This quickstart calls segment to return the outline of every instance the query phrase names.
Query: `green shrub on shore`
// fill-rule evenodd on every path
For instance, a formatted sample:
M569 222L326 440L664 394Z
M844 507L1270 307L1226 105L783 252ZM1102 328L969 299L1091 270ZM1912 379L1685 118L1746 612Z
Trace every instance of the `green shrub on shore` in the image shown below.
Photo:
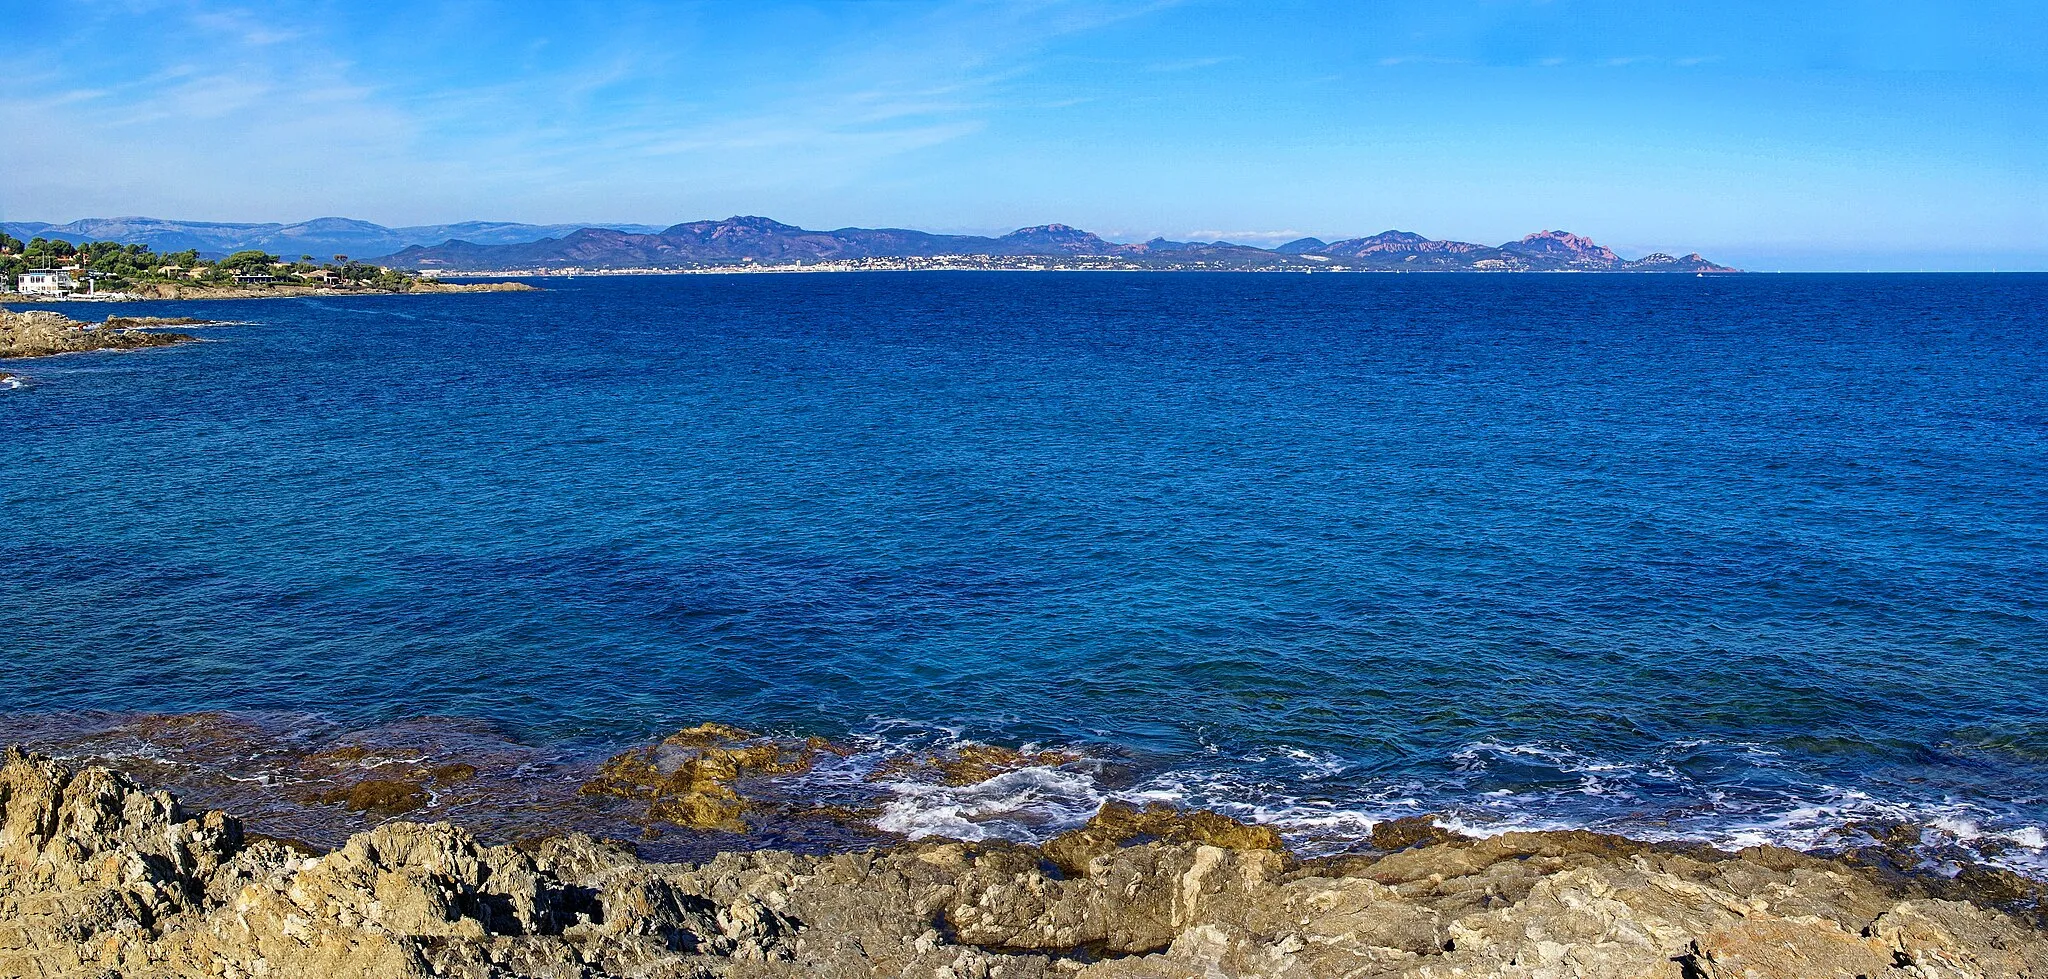
M117 291L145 283L177 283L212 287L259 286L272 284L330 286L404 292L418 284L419 277L394 269L351 260L338 254L330 262L316 263L309 254L289 263L278 256L258 250L244 250L217 260L204 259L195 249L159 254L146 245L103 241L76 245L65 240L37 237L25 242L0 232L0 273L6 289L16 289L20 274L36 269L65 268L96 280L99 291Z

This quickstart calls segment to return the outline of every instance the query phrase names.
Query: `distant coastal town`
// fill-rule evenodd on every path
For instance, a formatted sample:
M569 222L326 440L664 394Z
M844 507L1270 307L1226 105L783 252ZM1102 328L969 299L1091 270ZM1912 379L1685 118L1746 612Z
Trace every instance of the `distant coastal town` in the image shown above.
M1120 272L1207 271L1274 272L1354 271L1342 266L1325 268L1296 262L1247 263L1242 261L1166 260L1140 261L1114 255L1022 256L963 254L902 257L871 257L812 260L759 261L750 258L732 262L655 266L544 266L445 271L438 274L450 277L494 276L511 277L762 274L791 273L951 271L1083 272L1087 271Z

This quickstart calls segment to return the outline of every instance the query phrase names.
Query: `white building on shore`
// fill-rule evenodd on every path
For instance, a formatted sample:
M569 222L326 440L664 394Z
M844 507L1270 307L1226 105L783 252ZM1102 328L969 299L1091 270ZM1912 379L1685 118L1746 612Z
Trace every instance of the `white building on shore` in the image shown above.
M31 270L20 274L17 287L19 292L26 295L41 295L60 296L69 295L77 290L77 281L68 268L58 270Z

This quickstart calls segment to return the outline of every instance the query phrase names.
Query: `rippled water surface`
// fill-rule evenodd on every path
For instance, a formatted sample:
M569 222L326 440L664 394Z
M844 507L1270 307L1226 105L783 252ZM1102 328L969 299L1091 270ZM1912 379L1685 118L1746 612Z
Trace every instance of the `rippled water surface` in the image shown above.
M1998 840L2008 862L2039 861L2048 795L2048 278L2033 276L1347 276L941 273L552 279L545 293L162 304L148 312L239 319L193 347L24 362L20 389L0 391L0 712L20 720L86 710L308 712L345 726L431 715L495 720L528 744L597 753L705 719L875 743L969 740L1078 748L1110 768L1038 768L958 791L909 787L883 818L886 828L1032 836L1093 808L1106 793L1205 804L1283 824L1302 839L1344 835L1389 814L1444 811L1468 826L1594 825L1729 841L1802 840L1856 815L1935 819L1963 839Z

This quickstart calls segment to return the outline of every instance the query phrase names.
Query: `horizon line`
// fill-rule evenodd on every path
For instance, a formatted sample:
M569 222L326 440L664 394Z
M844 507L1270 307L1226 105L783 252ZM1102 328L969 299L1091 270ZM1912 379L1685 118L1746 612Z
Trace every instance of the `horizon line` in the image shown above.
M1252 243L1227 236L1210 238L1190 231L1178 238L1159 232L1143 238L1131 233L1101 233L1064 221L1020 225L1007 231L979 230L932 231L899 224L863 225L853 224L830 228L813 228L758 214L736 213L724 218L699 218L668 222L632 221L589 222L468 218L453 221L392 224L338 214L325 214L294 221L258 221L168 218L142 214L83 216L60 222L0 217L0 228L11 225L41 225L42 229L31 234L91 221L150 221L174 224L250 227L270 226L286 228L330 220L370 225L387 231L469 224L573 228L564 235L584 230L613 230L631 234L657 235L679 225L750 219L771 221L807 232L828 233L857 230L898 230L945 236L999 238L1028 230L1063 227L1088 233L1112 244L1142 244L1153 240L1226 245L1269 251L1298 240L1313 239L1333 244L1393 233L1422 235L1426 240L1497 247L1471 237L1434 238L1405 228L1390 227L1378 232L1342 235L1288 232L1257 233L1267 244ZM2000 265L1941 268L1898 266L1867 266L1862 269L1745 265L1741 271L1752 273L1873 274L2048 273L2048 255L2039 264L2010 267ZM1682 247L1681 253L1703 254L1708 250L1739 252L1752 249L1801 252L1822 259L1838 253L1767 245L1724 244ZM1554 225L1501 243L1510 245L1540 234L1561 233L1587 238L1600 245L1598 238ZM450 239L439 242L417 242L403 247L433 247L462 239ZM1652 246L1633 246L1649 253L1674 251ZM655 229L651 231L628 230L622 226Z

